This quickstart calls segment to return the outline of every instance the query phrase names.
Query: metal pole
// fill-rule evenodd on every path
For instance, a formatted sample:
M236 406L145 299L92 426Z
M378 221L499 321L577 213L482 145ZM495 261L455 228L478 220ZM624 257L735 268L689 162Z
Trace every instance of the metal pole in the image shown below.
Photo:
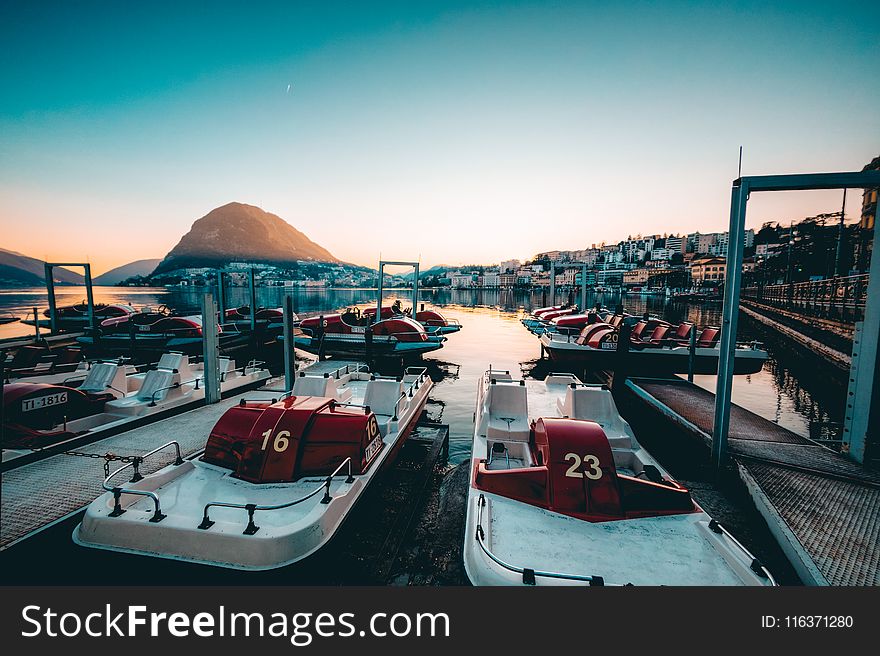
M293 300L291 296L286 295L284 299L283 310L283 336L285 383L285 391L292 391L296 373L295 352L294 331L293 327L294 321Z
M39 316L38 307L33 307L34 322L35 330L35 341L38 342L40 341L40 335Z
M218 290L217 294L217 303L221 324L225 319L225 313L226 309L224 289L224 279L222 270L217 270L217 286Z
M5 444L5 415L4 417L5 409L4 399L5 381L5 374L3 361L0 361L0 445Z
M250 323L252 335L255 335L256 331L256 313L257 309L256 302L255 275L255 271L252 266L249 271L250 302L250 306L251 310L250 315Z
M419 273L419 266L417 262L414 266L415 267L413 283L412 302L412 319L415 320L417 315L418 299ZM377 316L377 320L382 317Z
M551 306L555 304L555 271L556 269L555 262L551 262L550 269L550 304Z
M845 224L846 190L844 188L843 193L842 209L841 209L837 242L834 271L833 276L839 276L842 274L841 270L843 245L845 234Z
M221 397L221 390L219 372L219 345L217 315L218 308L211 293L204 293L202 301L203 360L205 400L206 404L217 403Z
M380 261L379 265L378 278L378 294L377 305L376 320L377 322L381 321L382 302L383 286L383 278L384 262Z
M586 288L587 268L587 264L582 264L581 271L581 302L580 309L582 313L587 311L586 303L587 293Z
M696 333L697 331L695 323L691 327L689 335L689 351L688 374L688 381L693 383L695 366Z
M874 251L870 260L868 287L865 299L864 320L856 325L856 336L854 337L852 359L843 437L843 445L852 459L864 463L867 455L873 458L880 442L880 388L877 378L878 357L880 353L880 252L876 249L876 237Z
M87 263L83 265L84 271L87 297L89 325L90 329L94 332L96 328L95 322L94 301L92 279L90 269L90 264Z
M737 179L732 187L728 251L726 263L726 272L722 313L722 330L720 339L713 433L711 449L713 466L719 472L725 458L730 417L731 395L732 389L742 266L746 204L749 191L747 183Z
M53 270L53 265L48 263L44 263L44 272L48 296L48 300L50 316L50 332L53 334L57 332L57 311L54 287Z

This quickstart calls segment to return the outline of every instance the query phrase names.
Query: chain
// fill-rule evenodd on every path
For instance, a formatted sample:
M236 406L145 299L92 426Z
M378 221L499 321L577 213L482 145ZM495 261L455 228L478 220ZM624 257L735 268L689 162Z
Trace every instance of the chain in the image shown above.
M94 459L104 459L104 469L105 479L109 474L110 462L115 461L126 463L130 463L140 456L122 456L109 452L103 454L82 452L78 451L66 451L61 454L78 457L82 457Z

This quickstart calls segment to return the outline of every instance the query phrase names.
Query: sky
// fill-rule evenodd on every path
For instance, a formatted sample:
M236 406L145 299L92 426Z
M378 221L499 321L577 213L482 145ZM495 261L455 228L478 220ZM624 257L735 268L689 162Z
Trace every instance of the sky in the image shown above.
M576 249L633 235L725 230L729 218L730 182L737 177L738 148L744 146L743 175L858 170L880 152L880 3L874 2L463 2L85 2L5 2L0 5L0 246L43 259L91 262L96 273L138 259L163 257L198 218L231 200L254 204L277 214L345 261L375 267L380 257L433 264L491 263L554 249ZM840 210L841 191L760 195L749 203L748 226ZM861 198L851 190L846 215L857 218Z

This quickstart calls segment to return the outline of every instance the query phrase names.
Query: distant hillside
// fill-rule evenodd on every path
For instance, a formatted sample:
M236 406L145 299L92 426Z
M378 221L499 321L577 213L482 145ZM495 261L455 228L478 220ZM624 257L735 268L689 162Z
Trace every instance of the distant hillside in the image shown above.
M161 261L160 259L146 259L136 261L117 267L98 276L93 279L94 285L106 285L110 286L115 285L129 278L136 276L147 276L154 270Z
M194 222L190 230L156 267L154 274L185 268L222 266L234 261L273 263L287 263L298 261L340 262L331 253L279 217L254 206L233 202L213 210L203 217Z
M7 286L31 286L44 284L44 261L26 256L20 253L0 248L0 285ZM57 283L68 284L83 284L84 278L82 274L59 267L55 267L53 271L53 277Z

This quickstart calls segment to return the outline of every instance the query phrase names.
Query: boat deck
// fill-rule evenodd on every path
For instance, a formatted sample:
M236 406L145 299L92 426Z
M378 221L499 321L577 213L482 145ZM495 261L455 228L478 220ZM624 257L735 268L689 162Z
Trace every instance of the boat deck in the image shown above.
M732 403L728 444L728 451L755 504L804 583L822 585L880 585L880 472L862 466L816 443ZM632 379L627 381L627 389L668 422L710 444L714 417L714 394L682 380Z

